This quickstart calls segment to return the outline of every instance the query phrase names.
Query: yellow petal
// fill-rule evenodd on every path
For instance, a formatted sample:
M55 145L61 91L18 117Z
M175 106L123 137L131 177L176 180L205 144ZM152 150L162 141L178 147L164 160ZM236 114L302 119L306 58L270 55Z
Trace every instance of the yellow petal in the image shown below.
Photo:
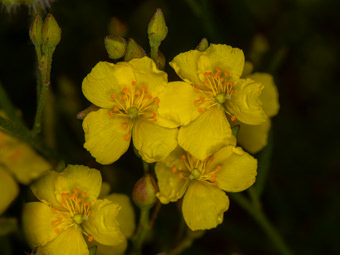
M133 207L128 196L124 194L113 193L105 197L107 199L121 206L121 209L117 217L117 220L120 226L120 229L124 236L128 238L131 237L135 229L135 216Z
M89 253L87 245L82 235L82 231L80 227L74 226L76 227L71 227L65 231L59 234L58 234L57 238L47 244L41 248L43 254L54 255L88 255Z
M62 200L61 195L63 193L67 193L72 194L75 188L79 189L80 192L86 192L87 196L87 202L91 202L95 200L99 195L101 190L102 178L99 170L80 165L68 165L61 174L60 173L55 182L55 193L58 200L60 201Z
M91 206L91 210L92 214L88 218L88 220L83 222L83 228L89 235L93 236L95 240L101 244L109 246L113 246L121 244L125 238L123 234L121 233L119 224L117 220L117 216L120 209L119 205L108 200L104 199L105 200L98 200Z
M111 63L105 62L99 62L84 79L82 85L82 90L85 97L94 104L100 107L105 108L113 108L113 102L111 96L113 94L120 94L123 88L131 86L132 82L136 80L135 76L131 67L131 66L124 62L121 62L115 65Z
M162 159L162 163L171 168L174 167L179 170L183 170L187 169L187 167L184 161L180 158L187 153L179 146L177 146L163 161Z
M43 203L39 202L31 202L25 204L23 210L22 216L22 220L23 230L27 240L31 247L43 246L55 239L59 235L55 232L55 228L52 224L56 219L56 214L52 211L51 207Z
M261 94L260 98L263 104L263 108L268 117L272 117L276 115L277 114L279 110L278 91L273 79L272 75L265 73L254 73L250 75L247 77L254 80L254 81L262 83L264 87L261 93Z
M0 165L0 195L1 193L0 202L0 215L5 211L10 204L17 196L19 192L19 188L17 184L11 175L9 174L5 168Z
M107 246L100 244L95 241L93 241L91 242L91 246L97 246L96 255L123 255L128 245L127 240L124 240L121 244L114 246Z
M165 117L173 120L177 122L182 125L188 125L192 120L196 119L199 115L198 109L195 103L199 99L199 95L195 91L193 86L185 82L170 82L164 93L160 97L160 101L158 110L159 114Z
M217 186L226 191L231 192L237 192L242 191L248 188L255 182L255 178L257 174L257 160L247 153L243 151L241 147L235 148L231 146L223 148L214 155L214 163L220 166L221 170L217 172L216 177Z
M161 203L166 204L170 202L174 202L181 198L186 190L188 185L188 179L184 178L179 178L178 173L179 172L172 172L172 169L163 163L158 162L155 167L155 171L158 182L159 191L157 194L157 196L161 202Z
M34 195L41 201L52 206L53 207L60 208L60 204L56 198L55 189L55 184L56 180L59 175L56 171L50 171L35 181L30 185L30 187Z
M149 163L161 160L168 156L170 152L176 148L177 144L177 136L178 132L177 128L168 128L162 127L148 120L141 118L136 121L133 130L133 142L135 147L139 152L143 159L144 160Z
M125 118L114 115L115 116L109 116L109 110L103 109L99 109L98 111L89 113L86 117L83 122L83 127L85 134L85 142L84 147L90 152L92 156L96 158L96 161L102 164L110 164L119 159L127 150L129 146L130 142L130 136L129 127L123 129L123 124L129 125L129 120Z
M237 120L243 123L251 125L258 125L262 124L266 121L267 117L263 110L262 103L260 99L260 95L263 88L263 85L254 81L250 79L240 79L233 87L235 92L231 97L231 99L226 101L227 110L229 110L231 114L235 115Z
M212 154L217 150L223 146L228 144L231 137L231 131L229 123L222 108L218 106L211 108L203 113L195 120L188 125L181 127L179 131L178 142L181 147L192 155L198 159L203 160Z
M130 64L134 71L136 78L137 85L146 86L147 90L147 93L151 94L154 97L158 97L160 93L164 90L167 85L167 73L163 72L158 69L153 60L148 57L144 57L142 58L135 58L127 63Z
M268 135L271 126L271 122L269 118L264 124L260 125L255 125L251 126L249 125L241 124L237 140L238 140L239 145L240 145L247 151L253 154L257 153L261 150L267 145Z
M251 74L254 68L253 64L249 61L245 61L244 66L243 72L241 77L243 78L246 77Z
M230 72L230 75L236 77L240 77L243 71L244 63L244 55L242 50L227 45L215 44L211 44L209 48L204 52L203 52L201 56L198 60L198 72L201 80L205 80L204 73L209 72L215 73L218 67L225 71Z
M228 210L229 204L229 200L225 193L217 187L211 185L204 182L198 181L192 181L189 185L188 189L185 195L183 200L182 209L184 219L189 228L194 231L197 230L211 229L215 227L223 222L223 216L224 212Z
M178 76L184 80L185 81L195 85L195 86L199 86L202 87L203 85L198 76L197 69L197 63L199 58L202 54L203 53L197 50L190 50L190 51L182 53L178 55L169 63L172 68L174 69Z

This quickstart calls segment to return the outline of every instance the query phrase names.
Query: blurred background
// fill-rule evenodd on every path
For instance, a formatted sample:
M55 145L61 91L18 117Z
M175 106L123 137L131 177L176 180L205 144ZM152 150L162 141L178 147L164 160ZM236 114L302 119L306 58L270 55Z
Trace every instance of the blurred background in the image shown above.
M98 1L84 0L55 0L46 11L52 13L62 29L62 39L55 52L52 68L52 93L51 121L55 126L55 136L48 138L68 163L86 164L102 170L104 180L110 183L112 191L130 194L134 184L143 173L142 163L135 158L131 149L116 163L104 167L96 163L82 146L84 139L80 120L76 120L76 113L90 105L81 92L81 82L98 61L110 61L104 48L104 37L110 34L110 22L113 16L118 18L128 27L126 38L133 38L148 52L147 26L156 8L162 8L169 32L160 49L169 61L180 52L194 49L204 36L211 43L222 43L243 49L246 58L254 63L254 71L273 73L280 97L280 112L273 120L273 150L269 173L261 201L265 212L294 254L340 254L339 234L340 224L340 145L340 81L339 77L340 37L339 1L331 0L186 0L102 0ZM34 48L28 36L28 30L32 20L32 10L24 6L9 12L3 7L0 13L0 80L15 105L19 108L26 123L31 127L34 120L36 96L36 60ZM208 232L183 254L235 254L278 254L270 240L252 218L231 199L231 206L222 225ZM156 242L145 245L145 254L154 254L171 248L180 221L175 204L163 206L156 224ZM29 250L19 230L0 239L0 254L21 254ZM23 186L21 195L5 214L19 218L22 204L26 199L28 188ZM169 81L178 79L168 64Z

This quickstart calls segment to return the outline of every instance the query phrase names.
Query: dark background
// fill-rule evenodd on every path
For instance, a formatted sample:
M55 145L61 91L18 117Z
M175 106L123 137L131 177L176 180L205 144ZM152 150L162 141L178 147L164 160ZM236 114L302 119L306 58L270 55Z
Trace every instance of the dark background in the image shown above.
M116 16L128 26L127 38L132 36L148 53L147 25L156 8L162 8L169 30L168 36L161 46L161 50L169 61L180 52L194 49L204 36L212 43L224 43L244 50L246 59L254 61L256 71L273 73L280 95L280 113L273 119L274 147L269 175L261 201L264 211L295 254L340 254L339 233L340 138L339 123L340 99L339 59L340 55L340 21L339 16L340 2L329 0L246 0L242 1L202 0L174 0L168 1L138 0L106 0L101 1L79 0L60 0L54 2L48 10L54 15L62 30L62 39L55 52L52 69L53 113L56 136L56 146L68 163L86 164L102 169L104 179L110 182L114 192L130 193L134 183L142 174L142 166L131 150L113 165L104 167L97 164L82 147L84 137L80 121L75 118L76 113L89 105L81 93L81 82L97 62L103 60L110 61L105 50L103 40L109 33L108 27L111 17ZM4 8L0 13L0 80L14 103L20 109L27 124L31 126L34 119L36 97L35 52L28 35L32 12L25 6L9 13ZM230 209L225 215L224 223L217 228L208 232L183 254L278 254L271 242L254 221L232 199ZM174 238L179 218L175 204L163 207L156 223L160 235L155 236L156 244L146 245L145 254L154 254L170 247ZM19 231L2 240L0 250L12 250L12 254L21 254L28 249ZM6 214L20 216L20 205L26 196L22 195ZM254 38L262 37L268 44L256 44L266 48L262 55L254 45ZM169 80L178 79L168 65L166 69L169 73Z

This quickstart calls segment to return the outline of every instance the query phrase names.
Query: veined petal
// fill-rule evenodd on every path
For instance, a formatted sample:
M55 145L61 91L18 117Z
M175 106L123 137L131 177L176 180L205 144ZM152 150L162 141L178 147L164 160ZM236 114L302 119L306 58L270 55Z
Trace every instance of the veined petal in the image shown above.
M263 88L263 85L254 81L250 79L240 79L233 87L235 91L230 100L227 100L226 103L227 110L229 110L231 114L235 115L237 120L243 123L250 125L258 125L262 124L267 120L267 116L263 110L262 103L260 99L260 95Z
M260 125L251 125L241 124L237 140L240 145L247 151L253 154L257 153L267 145L268 135L271 126L271 122L269 118L268 118L266 122L264 124Z
M173 120L177 122L182 125L188 125L192 121L197 118L200 114L197 109L195 102L199 99L199 95L195 91L193 86L185 82L170 82L164 93L160 97L160 101L158 111L160 115Z
M79 189L79 191L86 192L87 202L91 202L95 200L99 195L101 190L102 178L99 170L80 165L68 165L61 174L57 178L55 184L55 192L58 200L60 201L62 200L61 195L63 193L67 193L72 194L75 188Z
M204 72L210 72L215 73L217 68L218 67L225 71L229 71L232 76L240 77L243 71L244 63L244 55L242 50L227 45L215 44L210 44L209 48L205 51L201 55L198 60L198 72L200 76L203 75L200 80L204 80Z
M197 64L198 60L202 53L203 52L201 52L197 50L191 50L186 52L178 54L169 64L175 71L179 77L183 79L183 80L196 86L198 86L202 87L203 85L198 76L197 69Z
M89 235L93 236L96 241L101 244L109 246L113 246L118 245L123 242L125 238L123 234L121 233L119 224L117 220L117 216L120 209L119 205L108 200L104 199L105 200L98 200L91 205L91 210L92 214L89 216L88 220L83 222L83 228Z
M170 152L176 148L177 144L177 140L178 128L168 128L162 127L148 120L142 119L144 118L139 118L136 122L133 129L133 142L135 147L139 152L143 159L149 163L161 160L168 156Z
M44 246L41 248L42 254L55 255L61 255L59 254L68 255L88 255L89 253L87 245L82 235L82 231L80 227L70 227L70 228L63 232L59 234L58 235L54 240L48 243Z
M237 192L242 191L248 188L255 182L255 178L257 174L257 160L247 153L243 151L241 147L236 148L229 146L224 148L214 155L218 158L223 159L223 156L215 155L218 154L222 154L231 155L220 162L215 161L221 166L221 170L216 173L216 180L218 187L226 191L231 192Z
M10 204L17 196L19 192L19 188L16 182L10 174L0 165L0 195L1 193L0 202L0 215L5 211Z
M158 69L156 65L153 60L148 57L141 58L134 58L128 62L132 67L136 76L136 80L137 84L144 85L147 87L147 93L152 95L154 97L158 97L160 93L164 90L167 85L167 73L164 72Z
M55 239L59 235L55 231L55 227L53 227L52 222L56 220L56 214L53 212L51 207L43 203L39 202L31 202L25 204L23 209L22 218L23 230L29 244L33 247L43 246Z
M123 125L130 125L129 119L121 117L115 115L111 116L109 114L109 110L103 109L99 109L98 111L89 113L86 117L83 122L83 127L85 134L85 142L84 147L90 152L92 156L96 158L96 161L102 164L110 164L119 159L127 150L129 146L131 133L129 131L129 127L124 129Z
M173 173L171 168L165 165L164 163L158 162L155 167L155 171L156 175L158 181L159 191L157 194L157 196L162 203L166 204L170 202L174 202L181 198L185 192L187 188L189 182L188 179L183 178L179 178L177 171Z
M178 142L180 146L191 154L198 159L203 160L215 152L223 146L228 144L231 137L231 129L228 121L223 110L218 106L211 108L203 113L195 120L188 125L181 127L179 131Z
M131 66L124 62L121 62L116 65L108 62L99 62L84 79L82 85L82 91L86 98L94 104L100 107L105 108L112 108L113 104L111 97L112 94L119 94L125 86L126 87L131 86L132 81L135 81L136 79Z
M199 181L192 181L189 185L188 189L184 197L182 207L183 216L186 223L190 229L194 231L197 230L211 229L223 222L223 216L224 212L228 210L229 204L229 200L226 194L221 190L219 188L207 183Z
M278 91L273 79L272 75L265 73L254 73L250 75L247 77L254 80L254 81L262 83L264 87L261 93L260 98L263 104L263 109L265 113L266 113L268 117L272 117L276 115L278 113L280 106L279 107L278 95Z
M59 175L60 174L54 171L50 171L38 179L33 182L30 186L31 189L33 193L40 201L44 202L44 203L56 208L60 208L60 204L56 198L55 189L55 184L56 180Z
M95 240L91 242L91 246L92 245L97 247L96 254L97 255L123 255L128 245L127 240L123 239L125 240L120 244L115 246L106 246L99 243L95 241Z
M163 163L169 167L171 168L175 166L176 168L177 169L182 170L187 169L187 166L186 166L184 161L182 160L181 159L182 156L186 154L184 150L179 146L177 146L163 161L162 159L162 163Z
M128 238L131 237L135 229L135 216L133 207L128 196L124 194L113 193L105 197L107 199L121 206L121 209L117 217L117 220L120 226L120 229L124 236Z

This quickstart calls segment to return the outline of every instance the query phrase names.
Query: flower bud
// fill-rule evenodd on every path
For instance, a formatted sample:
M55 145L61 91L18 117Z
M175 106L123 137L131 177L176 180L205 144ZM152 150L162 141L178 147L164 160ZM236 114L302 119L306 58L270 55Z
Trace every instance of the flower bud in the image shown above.
M41 17L38 13L35 17L33 22L29 30L29 34L30 38L34 45L38 47L42 45L42 28L43 22Z
M205 38L203 38L200 42L196 48L196 50L203 52L209 47L209 43L207 39Z
M156 63L158 68L162 70L166 69L165 68L166 60L164 54L162 52L158 51L158 54L157 63Z
M151 208L155 203L157 199L156 196L157 191L158 193L158 188L156 182L153 177L149 174L144 174L146 175L139 180L138 180L134 187L132 192L132 196L133 200L138 207L146 209L147 208Z
M168 31L168 29L165 22L163 14L161 10L162 9L157 9L148 26L148 32L150 47L160 46L161 41L163 41L167 35Z
M113 36L119 36L123 37L126 36L127 32L127 26L120 20L116 17L112 17L109 24L109 34Z
M123 37L117 36L106 36L104 40L106 50L108 54L111 59L118 59L124 56L126 51L126 45L127 45L126 41Z
M140 58L146 56L146 54L143 48L138 44L131 38L130 38L127 45L126 52L125 56L124 61L128 61L134 58Z
M52 14L48 14L42 26L42 33L43 49L50 48L55 49L55 48L60 41L61 39L61 30L58 24Z

